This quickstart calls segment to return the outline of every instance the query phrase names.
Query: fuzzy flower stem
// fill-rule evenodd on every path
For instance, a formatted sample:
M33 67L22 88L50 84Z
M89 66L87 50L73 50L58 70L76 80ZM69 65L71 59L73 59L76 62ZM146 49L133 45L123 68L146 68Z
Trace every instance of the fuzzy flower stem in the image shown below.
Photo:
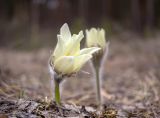
M93 54L93 58L92 61L95 72L96 85L97 97L97 103L99 107L102 105L101 96L101 90L100 75L100 71L99 73L101 65L101 60L103 55L103 51L101 50L97 53Z
M56 72L54 75L54 81L55 87L54 85L55 89L54 90L55 100L57 104L57 105L61 105L60 91L60 85L63 80L63 79L62 75L58 75Z
M99 66L95 66L95 70L96 78L96 82L97 96L97 100L99 107L101 104L101 95L100 84L99 71Z
M60 105L60 100L61 102L60 96L60 92L59 88L60 82L56 80L55 81L55 100L58 105Z

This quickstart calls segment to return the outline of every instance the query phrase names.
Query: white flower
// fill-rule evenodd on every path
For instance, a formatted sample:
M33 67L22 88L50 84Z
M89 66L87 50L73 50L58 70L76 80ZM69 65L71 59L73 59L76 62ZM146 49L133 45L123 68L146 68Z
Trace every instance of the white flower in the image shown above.
M58 41L55 49L51 57L51 65L55 72L56 72L63 75L68 75L76 72L80 70L83 65L90 59L92 58L92 54L100 49L101 48L93 47L89 48L85 48L81 50L80 49L80 42L83 38L84 36L82 31L80 31L78 35L76 34L71 35L68 25L66 23L61 27L60 32L61 33L57 35Z
M105 30L103 29L99 29L91 28L90 30L86 30L86 41L87 47L99 47L103 49L104 49L106 44L105 35Z

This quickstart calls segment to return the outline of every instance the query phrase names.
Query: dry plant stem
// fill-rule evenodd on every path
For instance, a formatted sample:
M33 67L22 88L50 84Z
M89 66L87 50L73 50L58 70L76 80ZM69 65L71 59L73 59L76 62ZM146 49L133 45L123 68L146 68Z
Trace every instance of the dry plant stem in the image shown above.
M59 85L60 87L60 82L57 80L55 80L55 100L58 105L60 105L60 100L61 102L60 95L60 90Z

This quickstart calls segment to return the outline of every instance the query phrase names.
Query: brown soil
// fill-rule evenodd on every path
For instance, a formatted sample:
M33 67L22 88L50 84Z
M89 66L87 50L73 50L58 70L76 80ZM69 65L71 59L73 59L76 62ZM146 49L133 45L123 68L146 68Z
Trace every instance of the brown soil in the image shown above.
M50 76L48 72L48 60L50 53L50 49L46 49L46 48L31 52L19 51L8 49L0 49L0 117L4 118L9 116L21 118L26 117L43 117L47 118L50 117L87 117L126 118L160 118L160 49L160 43L159 36L148 39L142 39L139 37L123 35L122 38L113 37L110 41L110 51L107 60L103 65L102 78L102 94L104 106L99 112L96 106L96 95L93 74L88 63L76 76L68 79L63 83L62 96L63 105L60 107L55 104L51 99L53 98L51 87Z

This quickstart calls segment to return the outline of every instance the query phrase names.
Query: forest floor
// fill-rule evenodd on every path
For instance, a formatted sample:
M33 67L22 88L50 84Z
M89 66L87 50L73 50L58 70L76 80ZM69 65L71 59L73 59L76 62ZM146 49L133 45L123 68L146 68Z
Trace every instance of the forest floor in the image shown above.
M32 51L24 51L1 48L0 51L0 118L16 117L21 118L34 118L39 117L46 118L55 117L63 118L61 117L88 118L156 118L160 118L160 41L159 36L155 36L152 38L147 38L137 37L130 35L123 34L122 36L112 37L110 40L109 54L103 66L101 79L102 87L103 108L99 110L96 104L95 79L88 63L75 77L69 78L63 83L61 95L62 99L62 106L57 106L53 100L53 92L51 84L50 77L48 70L48 61L51 51L49 48L45 48Z

